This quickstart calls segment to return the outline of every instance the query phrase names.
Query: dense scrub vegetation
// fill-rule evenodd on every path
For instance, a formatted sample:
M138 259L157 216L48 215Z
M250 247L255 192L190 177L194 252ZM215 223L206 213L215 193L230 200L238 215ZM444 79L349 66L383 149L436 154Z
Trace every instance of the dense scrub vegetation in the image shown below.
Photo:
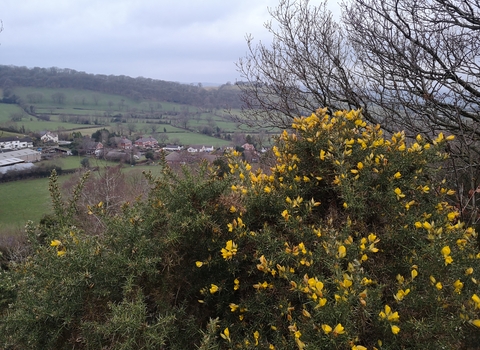
M284 131L274 149L276 160L271 172L253 171L251 166L234 153L229 163L230 173L222 174L205 166L197 171L174 175L165 164L163 175L157 178L148 175L151 188L147 197L123 204L120 211L111 212L106 201L84 208L76 204L82 190L82 180L69 199L62 199L54 175L50 183L55 216L41 225L27 224L30 252L28 258L12 261L0 275L0 345L12 349L40 348L113 349L366 349L437 348L474 349L480 344L479 249L475 230L464 226L455 207L449 204L454 192L445 186L441 166L446 158L445 145L452 137L440 134L430 143L420 136L410 145L401 131L386 139L379 126L367 125L360 111L340 111L328 116L325 110L319 110L313 115L295 119L290 132ZM80 212L94 218L101 230L94 236L78 217Z

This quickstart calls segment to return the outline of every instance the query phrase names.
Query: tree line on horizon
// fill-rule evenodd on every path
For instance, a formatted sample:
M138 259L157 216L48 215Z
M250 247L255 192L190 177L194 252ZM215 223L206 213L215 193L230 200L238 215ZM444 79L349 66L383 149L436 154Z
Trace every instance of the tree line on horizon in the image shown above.
M198 84L185 84L142 77L133 78L123 75L118 76L114 75L90 74L66 68L42 68L36 67L32 68L24 67L0 65L0 86L3 90L5 102L18 103L13 97L13 88L18 87L51 88L57 89L62 88L72 88L89 90L104 93L121 95L138 101L145 100L153 100L185 104L198 107L224 109L229 108L236 109L241 108L242 104L239 90L234 85L227 83L215 89L207 89Z

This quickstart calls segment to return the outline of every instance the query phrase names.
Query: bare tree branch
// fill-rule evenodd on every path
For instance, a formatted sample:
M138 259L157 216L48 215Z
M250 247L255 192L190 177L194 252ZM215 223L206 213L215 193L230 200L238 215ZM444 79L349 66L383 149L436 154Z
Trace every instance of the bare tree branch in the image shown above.
M246 124L288 128L293 117L308 114L320 107L326 107L332 110L341 109L361 108L369 121L380 124L388 131L404 129L410 137L420 133L429 139L441 132L457 135L456 142L450 149L457 171L463 168L461 177L468 176L468 189L477 188L480 176L480 0L343 0L341 22L336 22L326 6L326 0L315 6L307 0L281 0L278 6L270 11L273 20L265 25L273 37L270 47L260 42L255 45L252 36L247 36L248 54L238 61L237 67L244 81L238 83L243 92L244 109L242 117Z

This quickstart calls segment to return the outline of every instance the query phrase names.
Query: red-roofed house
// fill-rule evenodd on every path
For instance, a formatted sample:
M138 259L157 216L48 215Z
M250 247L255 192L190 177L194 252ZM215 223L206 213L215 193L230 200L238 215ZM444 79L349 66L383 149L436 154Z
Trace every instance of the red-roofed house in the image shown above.
M137 146L143 148L153 148L158 146L158 141L154 138L151 136L147 137L143 137L135 141L135 146Z
M123 137L120 141L119 146L120 148L125 149L131 149L132 147L132 141L131 141L128 139Z

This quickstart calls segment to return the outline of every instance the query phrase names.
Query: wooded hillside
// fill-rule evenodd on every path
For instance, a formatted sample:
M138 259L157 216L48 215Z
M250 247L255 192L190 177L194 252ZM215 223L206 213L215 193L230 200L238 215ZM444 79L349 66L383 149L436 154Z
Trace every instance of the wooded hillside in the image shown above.
M83 89L105 93L122 95L137 100L144 99L179 103L208 108L241 108L240 92L237 87L229 83L223 85L217 88L205 89L200 84L194 85L183 84L176 82L171 82L141 77L134 78L122 75L121 76L94 74L89 74L71 69L63 69L54 67L48 68L33 68L10 66L0 66L0 86L4 91L4 102L10 101L15 104L15 98L11 94L13 87L62 88L70 88Z

